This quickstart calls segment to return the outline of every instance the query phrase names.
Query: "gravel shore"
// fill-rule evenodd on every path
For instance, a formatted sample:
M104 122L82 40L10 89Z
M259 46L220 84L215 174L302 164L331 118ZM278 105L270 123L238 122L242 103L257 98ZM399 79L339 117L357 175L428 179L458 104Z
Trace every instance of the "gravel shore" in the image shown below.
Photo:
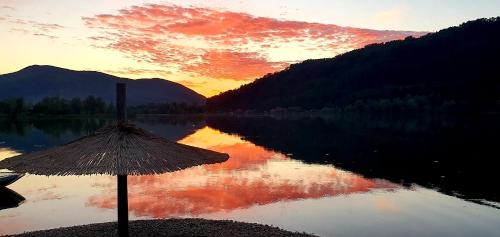
M279 229L279 228L266 225L239 222L227 220L186 219L169 219L165 220L145 220L131 221L129 225L130 236L167 236L186 237L190 236L217 237L283 237L311 237L312 235L301 233L291 232ZM72 236L75 237L105 236L113 237L117 236L117 222L104 223L87 225L31 232L14 236L17 237L39 237L43 236L60 237Z

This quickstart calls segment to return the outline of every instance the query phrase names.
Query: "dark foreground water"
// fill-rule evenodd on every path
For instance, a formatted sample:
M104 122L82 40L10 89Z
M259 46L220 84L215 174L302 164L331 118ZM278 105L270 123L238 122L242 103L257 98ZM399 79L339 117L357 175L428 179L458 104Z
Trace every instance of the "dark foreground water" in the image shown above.
M293 231L303 231L323 236L500 236L500 198L497 180L498 168L496 164L500 154L500 125L495 118L454 119L450 118L384 118L347 116L315 118L249 118L221 117L199 118L142 118L135 121L139 126L172 140L187 144L228 153L231 158L225 163L196 167L178 172L152 176L129 177L129 208L131 219L182 217L197 217L213 219L228 219L269 224ZM64 177L27 175L4 190L0 190L0 235L51 228L116 220L116 178L108 176L68 176ZM46 119L28 122L16 122L0 121L0 159L61 144L89 133L108 122L104 120L60 120Z

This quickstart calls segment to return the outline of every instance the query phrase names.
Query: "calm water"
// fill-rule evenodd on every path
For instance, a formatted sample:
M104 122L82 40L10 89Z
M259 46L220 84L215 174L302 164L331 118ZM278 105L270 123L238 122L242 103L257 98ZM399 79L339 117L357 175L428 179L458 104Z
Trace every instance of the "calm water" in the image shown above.
M232 157L225 163L192 168L178 172L152 176L129 177L129 208L131 219L190 217L217 219L229 219L275 225L288 230L303 231L323 236L500 236L500 198L494 161L500 156L499 141L500 127L494 118L464 120L436 118L415 119L377 118L359 118L353 116L341 118L236 118L232 117L139 119L135 121L139 126L170 139L183 143L227 153ZM0 192L0 235L51 228L116 220L116 179L109 176L69 176L65 177L28 175ZM37 120L39 121L12 123L0 120L0 159L61 144L87 134L106 123L104 120Z

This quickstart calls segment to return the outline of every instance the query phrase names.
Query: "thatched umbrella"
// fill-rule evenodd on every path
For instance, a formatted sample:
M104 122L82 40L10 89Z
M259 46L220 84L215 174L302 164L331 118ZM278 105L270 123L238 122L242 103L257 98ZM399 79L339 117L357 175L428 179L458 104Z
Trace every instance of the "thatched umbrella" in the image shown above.
M0 167L16 171L40 175L83 175L100 174L117 175L118 203L118 230L119 236L128 236L128 211L127 188L127 175L143 175L158 174L175 171L198 165L225 162L230 157L225 154L172 142L129 124L126 119L126 84L120 83L117 86L117 122L102 128L92 134L61 146L14 157L0 161Z

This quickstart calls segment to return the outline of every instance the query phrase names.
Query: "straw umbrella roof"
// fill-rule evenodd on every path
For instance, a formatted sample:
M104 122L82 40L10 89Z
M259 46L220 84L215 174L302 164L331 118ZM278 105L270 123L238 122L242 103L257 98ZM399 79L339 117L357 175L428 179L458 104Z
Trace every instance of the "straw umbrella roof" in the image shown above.
M226 154L220 153L186 145L176 143L160 137L142 129L138 128L131 124L121 123L115 123L104 127L87 136L58 147L17 156L0 161L0 168L4 168L27 173L42 175L88 175L97 174L120 175L141 175L156 174L175 171L198 165L224 162L230 157Z

